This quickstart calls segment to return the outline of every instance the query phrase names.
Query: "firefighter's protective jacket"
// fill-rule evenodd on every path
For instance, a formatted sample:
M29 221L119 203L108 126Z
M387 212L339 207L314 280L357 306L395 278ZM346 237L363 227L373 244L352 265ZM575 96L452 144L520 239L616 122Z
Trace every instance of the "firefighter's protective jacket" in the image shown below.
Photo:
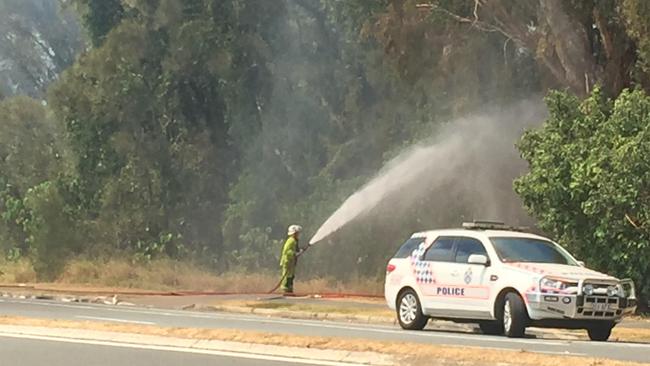
M295 265L296 256L298 249L298 241L291 235L286 241L283 247L281 256L280 267L286 267L293 268Z

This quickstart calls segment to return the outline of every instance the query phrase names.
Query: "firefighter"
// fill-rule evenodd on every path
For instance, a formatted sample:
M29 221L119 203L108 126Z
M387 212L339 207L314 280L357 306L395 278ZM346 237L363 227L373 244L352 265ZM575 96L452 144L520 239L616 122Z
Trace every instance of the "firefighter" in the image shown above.
M281 290L286 294L293 294L293 285L297 260L300 250L298 243L300 232L302 231L302 227L298 225L291 225L288 229L288 237L283 247L281 257L280 265L282 272Z

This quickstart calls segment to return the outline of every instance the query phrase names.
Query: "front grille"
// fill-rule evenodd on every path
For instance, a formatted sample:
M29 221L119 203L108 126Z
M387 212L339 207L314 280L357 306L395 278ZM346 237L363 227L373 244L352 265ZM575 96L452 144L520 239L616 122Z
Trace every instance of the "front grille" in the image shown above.
M618 297L596 296L584 296L581 303L579 301L578 306L577 313L582 315L583 317L598 318L610 318L621 314L619 303L620 299Z
M619 299L618 297L596 296L584 296L584 303L589 304L589 303L594 304L618 304Z
M613 317L615 313L616 312L609 312L595 311L597 312L591 311L584 311L583 314L584 316L603 317Z
M587 296L585 300L586 303L598 303L617 304L619 299L616 297L601 297Z

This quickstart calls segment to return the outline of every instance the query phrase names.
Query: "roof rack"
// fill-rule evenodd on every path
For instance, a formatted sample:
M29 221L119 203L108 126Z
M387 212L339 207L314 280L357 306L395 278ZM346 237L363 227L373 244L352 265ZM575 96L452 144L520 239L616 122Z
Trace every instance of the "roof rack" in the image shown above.
M523 232L529 231L530 228L521 226L520 227L514 226L509 226L502 222L496 221L475 220L471 222L463 222L462 227L469 230L503 230Z

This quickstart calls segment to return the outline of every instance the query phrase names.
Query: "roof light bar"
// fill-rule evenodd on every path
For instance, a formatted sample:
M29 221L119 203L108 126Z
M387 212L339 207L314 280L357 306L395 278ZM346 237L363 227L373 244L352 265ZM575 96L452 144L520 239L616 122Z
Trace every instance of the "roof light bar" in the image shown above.
M498 230L521 231L527 231L530 229L527 227L521 227L509 226L502 222L495 221L475 220L471 222L463 222L462 227L469 230Z

